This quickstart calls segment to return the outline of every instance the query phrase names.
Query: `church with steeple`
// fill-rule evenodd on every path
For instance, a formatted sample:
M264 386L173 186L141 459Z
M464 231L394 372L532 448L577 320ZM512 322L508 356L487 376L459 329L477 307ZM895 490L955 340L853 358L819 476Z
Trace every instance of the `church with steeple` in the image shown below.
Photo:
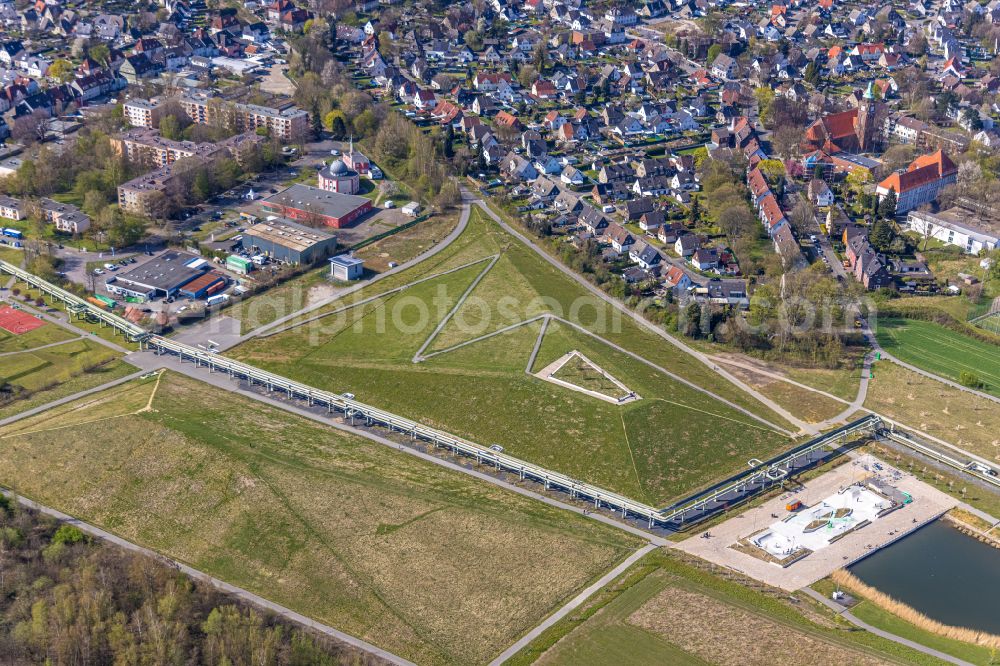
M842 112L821 117L807 128L800 147L805 155L819 151L828 157L841 152L854 153L874 152L878 148L880 119L884 106L876 101L873 83L870 82L857 108Z

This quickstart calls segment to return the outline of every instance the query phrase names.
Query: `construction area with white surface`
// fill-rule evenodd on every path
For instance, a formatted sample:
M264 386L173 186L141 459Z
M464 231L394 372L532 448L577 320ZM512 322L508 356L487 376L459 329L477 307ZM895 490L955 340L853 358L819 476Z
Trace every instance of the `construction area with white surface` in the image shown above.
M679 549L779 588L791 591L809 585L897 540L940 516L958 504L958 500L920 480L870 456L862 456L805 483L795 493L785 493L711 528L709 535L691 538L675 545ZM771 558L757 556L747 551L754 548L753 539L759 540L765 529L774 536L773 543L764 542L764 548L777 550ZM782 563L778 559L788 556L777 542L781 539L794 540L805 556ZM845 512L841 511L841 526L828 531L827 525L836 518L838 508L851 508L854 522L847 521ZM775 520L790 513L786 508L796 502L815 510L800 510L790 522ZM811 534L804 533L804 528L815 521L823 521Z

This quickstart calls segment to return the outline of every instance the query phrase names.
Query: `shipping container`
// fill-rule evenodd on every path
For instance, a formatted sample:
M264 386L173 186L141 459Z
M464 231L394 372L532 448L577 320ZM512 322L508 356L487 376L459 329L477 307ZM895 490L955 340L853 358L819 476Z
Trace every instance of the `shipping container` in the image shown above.
M109 297L99 294L94 297L106 305L109 309L113 309L117 307L118 303L113 299Z

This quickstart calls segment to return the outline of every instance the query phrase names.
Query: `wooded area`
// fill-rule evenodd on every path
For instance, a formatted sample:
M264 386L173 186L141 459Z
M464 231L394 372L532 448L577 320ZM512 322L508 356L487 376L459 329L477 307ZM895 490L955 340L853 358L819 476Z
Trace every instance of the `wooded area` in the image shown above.
M316 636L230 598L208 584L191 579L166 564L90 538L79 529L23 507L0 494L0 653L5 664L133 664L320 665L381 663L373 656Z

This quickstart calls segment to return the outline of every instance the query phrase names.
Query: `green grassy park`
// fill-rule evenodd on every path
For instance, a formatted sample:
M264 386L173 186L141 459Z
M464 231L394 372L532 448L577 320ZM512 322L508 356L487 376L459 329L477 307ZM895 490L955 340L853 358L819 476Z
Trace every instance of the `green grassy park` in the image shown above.
M613 398L620 399L627 396L627 392L617 385L597 368L578 356L573 356L563 365L559 369L553 376L558 379L568 382L587 390L594 391Z
M685 354L614 311L475 211L464 235L436 257L301 318L285 331L250 341L228 353L237 358L324 389L355 393L359 399L485 444L499 443L514 455L653 504L663 503L745 465L748 457L766 457L789 445L788 436L716 399L678 381L649 364L654 364L748 409L780 427L787 427L777 415ZM616 350L590 334L552 320L531 371L538 370L576 348L644 399L620 407L531 376L527 368L542 322L520 323L544 313L575 319L585 329L640 355L648 363ZM448 319L448 315L471 286L467 299ZM422 347L425 361L414 363L414 356Z
M689 561L665 551L651 553L513 657L509 664L516 666L532 664L586 666L619 663L644 665L675 664L721 664L725 665L764 664L943 664L939 660L854 628L808 601L791 602L788 595L731 573L706 571L698 561Z
M966 336L934 323L920 320L900 319L879 319L876 335L880 345L888 352L905 362L937 375L959 382L963 381L963 373L970 373L982 382L981 389L1000 398L1000 347Z
M0 385L8 388L0 394L0 418L4 418L74 393L98 386L135 371L134 367L121 361L119 353L93 340L80 337L54 324L47 324L20 335L14 335L0 328Z
M48 324L21 334L13 334L0 327L0 354L29 350L48 345L67 341L76 337L70 332L60 327ZM5 304L0 303L0 308Z
M485 664L639 545L639 541L619 531L411 457L376 443L168 372L161 377L133 381L1 428L0 484L52 506L422 664Z

